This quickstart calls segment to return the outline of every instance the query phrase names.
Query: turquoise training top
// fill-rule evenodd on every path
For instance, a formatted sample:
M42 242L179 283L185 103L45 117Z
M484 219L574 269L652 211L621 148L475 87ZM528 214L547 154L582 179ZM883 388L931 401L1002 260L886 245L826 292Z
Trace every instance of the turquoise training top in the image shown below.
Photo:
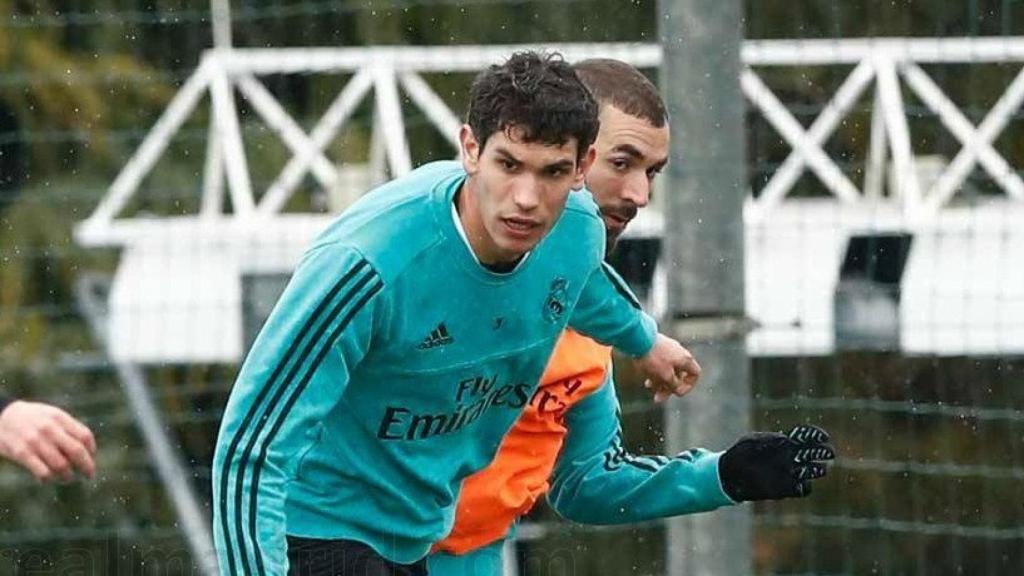
M718 472L718 462L722 453L696 448L681 453L673 458L660 455L636 455L625 450L620 421L620 407L610 369L608 379L595 393L570 408L566 414L567 436L551 478L551 487L547 497L550 504L563 517L585 524L602 525L624 524L708 511L735 504L724 492ZM429 573L448 576L502 576L501 550L503 539L492 544L460 556L437 552L429 557ZM514 535L515 526L506 537Z
M656 326L615 273L603 263L605 234L596 206L587 192L571 192L563 216L520 266L508 274L495 274L479 265L455 226L450 207L467 176L458 163L436 161L371 192L340 216L306 253L245 360L225 409L213 464L214 530L221 571L230 574L286 574L286 535L362 541L393 562L409 563L422 557L450 530L460 481L491 461L502 439L534 391L558 337L566 325L635 357L645 355L655 343Z

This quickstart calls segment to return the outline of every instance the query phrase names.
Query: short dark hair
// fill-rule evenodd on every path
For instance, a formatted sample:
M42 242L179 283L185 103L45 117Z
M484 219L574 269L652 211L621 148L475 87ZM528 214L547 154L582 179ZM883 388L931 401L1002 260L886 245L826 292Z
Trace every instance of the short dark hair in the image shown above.
M513 128L522 129L524 141L560 146L574 138L578 144L577 159L581 159L595 139L599 127L597 102L569 64L557 53L540 53L533 51L516 52L503 64L491 66L477 76L471 88L467 121L482 149L491 135L498 131L507 131Z
M610 105L629 115L644 119L660 129L667 122L667 113L657 87L638 70L629 64L613 59L594 58L581 61L574 65L577 74L601 106Z

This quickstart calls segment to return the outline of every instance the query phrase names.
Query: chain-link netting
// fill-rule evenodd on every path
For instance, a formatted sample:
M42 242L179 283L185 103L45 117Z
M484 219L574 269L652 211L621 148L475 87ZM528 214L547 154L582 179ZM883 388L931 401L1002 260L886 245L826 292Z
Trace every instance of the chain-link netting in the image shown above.
M1018 166L1024 165L1018 80L1024 59L1024 4L1011 0L950 2L758 2L745 2L748 171L751 195L747 217L747 308L758 327L749 335L755 429L781 430L801 421L821 425L833 433L841 458L809 500L755 506L754 566L763 574L957 573L1010 575L1024 565L1021 500L1024 319L1024 206ZM280 201L281 222L258 233L225 239L201 224L160 225L209 210L233 213L240 207L230 172L208 166L215 88L205 89L117 216L144 226L74 232L96 209L212 44L208 2L0 2L0 388L60 405L92 426L100 446L96 481L44 487L10 464L0 465L0 573L191 574L195 562L166 478L137 419L120 366L137 366L204 514L209 515L211 458L222 409L240 360L312 231L373 183L394 174L403 152L388 141L388 109L376 103L377 90L351 105L343 125ZM232 2L233 42L240 48L363 47L374 44L447 46L573 42L656 42L656 2L481 0L382 0L359 2ZM521 527L516 548L519 574L663 574L668 545L664 523L594 529L567 524L542 506ZM234 91L242 154L257 206L302 146L255 95ZM341 91L358 80L358 66L308 72L303 61L288 72L252 73L301 134L313 134ZM440 116L395 75L410 164L454 156ZM624 367L619 382L627 444L635 452L662 453L662 413ZM654 266L655 234L644 227L623 245L616 262L654 307L663 300ZM442 61L417 75L458 116L472 75L471 66L445 72ZM846 41L864 37L979 38L991 44L939 45L916 52L905 44L846 48ZM658 70L639 44L632 53L654 79ZM758 40L787 41L788 61Z

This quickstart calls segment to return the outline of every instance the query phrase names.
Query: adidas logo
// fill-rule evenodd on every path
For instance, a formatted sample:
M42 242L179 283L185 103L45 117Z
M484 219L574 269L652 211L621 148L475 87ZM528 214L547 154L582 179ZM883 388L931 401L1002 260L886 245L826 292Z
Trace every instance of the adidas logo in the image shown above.
M446 325L442 322L428 335L424 341L417 346L417 349L424 350L446 345L453 343L454 339L449 334Z

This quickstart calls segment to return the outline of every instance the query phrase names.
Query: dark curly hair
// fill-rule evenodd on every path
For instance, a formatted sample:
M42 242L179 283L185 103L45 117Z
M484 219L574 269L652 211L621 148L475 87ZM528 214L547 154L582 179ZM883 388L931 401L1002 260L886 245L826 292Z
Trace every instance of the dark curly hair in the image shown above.
M521 129L525 141L561 146L573 138L578 142L577 160L581 159L595 139L598 129L598 107L593 97L570 66L559 53L515 52L504 64L491 66L477 76L471 88L467 121L482 150L490 136L499 131L506 132L513 128Z

